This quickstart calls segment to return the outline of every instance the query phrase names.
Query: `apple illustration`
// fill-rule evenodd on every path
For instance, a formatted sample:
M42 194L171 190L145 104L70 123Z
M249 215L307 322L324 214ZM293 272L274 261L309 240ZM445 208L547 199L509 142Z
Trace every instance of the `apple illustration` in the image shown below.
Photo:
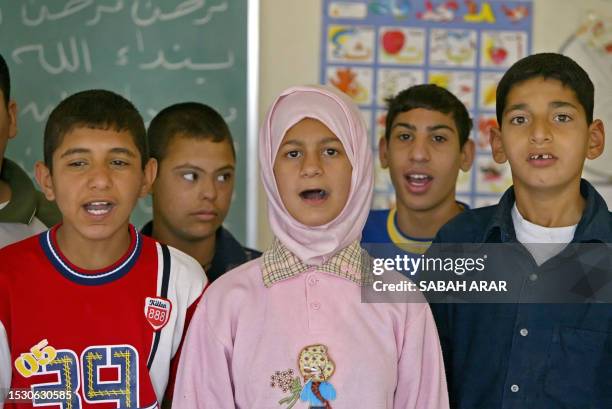
M384 33L382 40L382 44L384 49L388 54L393 55L397 54L401 50L404 45L405 41L405 36L403 32L398 30L392 30Z
M506 58L508 53L506 49L502 47L498 47L494 46L489 48L489 55L491 59L494 63L498 65L502 63L503 63Z

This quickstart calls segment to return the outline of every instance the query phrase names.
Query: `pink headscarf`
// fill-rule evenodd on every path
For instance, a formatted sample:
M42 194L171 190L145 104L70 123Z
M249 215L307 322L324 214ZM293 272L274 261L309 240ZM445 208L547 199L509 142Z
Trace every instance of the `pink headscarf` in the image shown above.
M348 97L328 87L320 86L300 86L290 88L282 92L269 109L260 132L259 153L262 180L268 197L268 214L273 233L287 248L303 262L310 265L321 265L337 252L360 238L370 207L373 188L372 163L372 155L367 130L359 110ZM342 142L352 167L351 186L347 202L339 215L333 220L323 225L314 227L304 225L292 217L284 206L277 187L273 171L274 162L283 137L290 128L304 118L317 119L328 127Z

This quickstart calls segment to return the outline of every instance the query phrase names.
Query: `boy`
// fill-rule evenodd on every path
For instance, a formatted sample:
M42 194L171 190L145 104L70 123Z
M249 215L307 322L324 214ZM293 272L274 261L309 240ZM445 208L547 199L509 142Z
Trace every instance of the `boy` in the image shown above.
M580 258L588 255L590 261L610 259L606 244L612 240L612 218L603 199L587 181L581 179L584 160L597 158L604 149L604 129L601 120L593 120L594 88L586 72L570 58L555 53L544 53L529 56L517 62L505 73L497 88L497 119L500 126L491 132L492 155L498 164L509 160L514 186L507 190L497 205L464 212L442 228L434 242L453 243L504 243L503 267L491 273L519 283L520 295L517 304L432 304L444 352L452 408L609 408L612 403L612 347L612 308L607 304L588 304L595 288L582 278L581 285L572 287L573 296L583 292L582 304L545 304L532 296L562 287L577 271L575 246L564 249L568 243L601 243L593 254L577 253ZM531 243L556 243L553 253L542 254L543 245L536 246Z
M50 226L60 221L59 213L54 205L46 201L41 193L35 190L33 183L27 175L18 165L4 157L8 140L14 138L17 133L17 107L16 102L10 99L10 77L9 70L4 58L0 54L0 172L0 248L17 241L46 230L46 226Z
M439 228L452 218L464 210L467 206L455 200L455 186L459 170L469 171L474 157L474 144L469 138L472 122L464 105L450 92L435 84L412 86L388 100L385 134L379 141L379 152L382 168L389 168L396 196L396 206L392 209L371 211L363 231L362 241L375 256L384 256L384 252L397 252L385 246L378 246L371 243L391 243L409 253L421 254L426 251Z
M148 130L148 138L151 156L158 161L158 174L153 187L153 221L144 226L142 233L181 250L194 258L204 267L209 281L213 281L227 271L261 255L258 251L242 247L229 231L223 228L222 224L229 210L233 193L235 164L235 153L229 128L221 116L209 106L194 102L174 104L162 110L152 121Z
M191 257L140 235L127 220L138 198L147 194L156 171L156 161L147 157L145 126L139 113L129 101L109 91L91 90L74 94L63 101L51 112L44 134L44 163L36 164L36 178L47 198L56 201L63 217L63 223L46 232L0 250L0 399L5 398L4 408L43 406L82 408L107 407L136 408L157 408L162 399L169 377L170 361L176 354L191 312L203 290L206 279L201 267ZM22 390L31 390L30 399L23 399Z

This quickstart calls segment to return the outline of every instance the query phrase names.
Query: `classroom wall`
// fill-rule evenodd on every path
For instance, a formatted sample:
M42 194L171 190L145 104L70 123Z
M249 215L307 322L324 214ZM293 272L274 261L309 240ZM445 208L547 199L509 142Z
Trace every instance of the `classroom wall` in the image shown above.
M297 84L317 83L320 57L319 42L321 26L322 0L261 0L260 30L261 42L260 71L260 118L264 117L266 111L277 94L285 88ZM533 52L558 51L565 41L591 13L600 13L604 11L612 16L612 0L534 0ZM269 229L265 201L265 193L260 186L258 199L259 203L258 248L263 249L268 247L273 237ZM612 87L604 92L612 93ZM612 124L608 124L608 129L612 129ZM609 195L612 199L612 188Z

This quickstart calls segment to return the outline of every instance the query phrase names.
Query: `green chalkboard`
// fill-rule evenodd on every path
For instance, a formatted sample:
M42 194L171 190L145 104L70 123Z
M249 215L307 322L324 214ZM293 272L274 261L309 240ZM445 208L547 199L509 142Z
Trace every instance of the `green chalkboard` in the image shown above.
M13 86L12 96L19 105L19 134L9 144L6 156L16 161L32 176L35 161L42 159L42 134L49 112L66 96L85 89L102 88L117 92L132 101L139 109L147 125L156 113L169 104L186 101L197 101L211 105L226 118L236 142L237 158L236 189L231 211L225 223L241 240L245 239L246 199L247 31L247 0L240 0L0 0L0 49L11 70ZM152 216L148 198L139 202L131 221L139 227Z

